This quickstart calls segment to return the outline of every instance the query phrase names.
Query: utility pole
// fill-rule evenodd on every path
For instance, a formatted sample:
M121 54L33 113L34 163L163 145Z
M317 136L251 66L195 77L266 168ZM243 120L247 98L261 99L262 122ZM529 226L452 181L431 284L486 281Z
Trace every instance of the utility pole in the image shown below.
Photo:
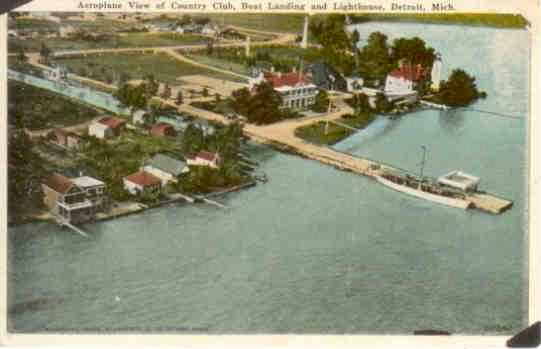
M329 121L327 117L324 131L325 136L326 135L328 135L329 129ZM331 113L332 103L330 99L329 98L328 114L330 114Z

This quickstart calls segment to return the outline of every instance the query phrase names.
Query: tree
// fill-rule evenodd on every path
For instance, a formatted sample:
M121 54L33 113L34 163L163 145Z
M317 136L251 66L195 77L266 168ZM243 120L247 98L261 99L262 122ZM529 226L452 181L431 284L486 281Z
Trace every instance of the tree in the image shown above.
M120 102L123 106L131 108L133 112L133 110L146 108L148 104L148 100L146 87L142 84L134 87L128 84L124 84L121 88L116 91L115 96Z
M204 87L202 90L202 95L203 97L207 97L209 96L209 92L207 87Z
M21 46L19 46L17 50L17 61L20 63L24 63L28 61L28 57L26 55L23 47Z
M211 22L210 18L206 17L196 17L194 20L195 23L199 25L206 25Z
M387 37L385 34L378 32L374 32L370 34L366 45L359 51L359 71L365 79L382 81L385 77L391 66L391 63L387 45Z
M448 81L442 82L438 96L439 96L443 104L454 107L467 105L479 97L485 95L483 92L479 93L475 82L475 78L469 75L463 69L454 69L451 74Z
M356 29L352 32L351 36L351 40L353 45L356 46L360 39L360 35L357 29Z
M159 82L155 79L153 74L149 74L145 76L144 81L142 85L145 87L146 91L149 96L154 96L158 93L159 87L160 86Z
M213 52L213 41L208 41L206 47L206 53L207 55L211 55Z
M327 92L323 90L320 90L316 96L315 98L315 102L312 106L311 109L316 112L324 112L328 110L329 104L329 98Z
M363 93L359 93L354 95L351 101L351 105L355 110L358 113L364 113L371 112L372 110L370 105L369 100L367 95Z
M43 200L43 193L41 189L41 181L45 174L44 161L34 150L34 144L25 132L20 131L16 133L9 139L8 165L8 188L9 192L8 209L9 215L15 220L19 219L30 207L40 207Z
M383 93L379 93L376 95L376 99L375 103L376 107L376 111L382 113L387 113L391 111L393 107L393 104L387 100L387 99Z
M415 65L420 64L424 67L429 68L431 67L436 57L435 51L433 48L426 45L425 41L417 37L412 38L398 38L393 41L391 60L393 65L397 65L398 60L404 59Z
M44 43L42 43L40 50L40 62L42 62L44 64L49 64L49 60L51 52L50 48Z
M161 96L163 99L168 100L171 96L172 93L171 88L168 83L165 83L163 91Z
M183 133L181 144L182 150L185 154L192 154L197 152L203 149L205 145L205 138L203 130L194 123L190 122L186 128Z
M183 96L182 91L179 90L177 94L175 103L178 105L184 104L183 103Z
M221 101L221 97L219 93L215 93L215 102L218 103Z

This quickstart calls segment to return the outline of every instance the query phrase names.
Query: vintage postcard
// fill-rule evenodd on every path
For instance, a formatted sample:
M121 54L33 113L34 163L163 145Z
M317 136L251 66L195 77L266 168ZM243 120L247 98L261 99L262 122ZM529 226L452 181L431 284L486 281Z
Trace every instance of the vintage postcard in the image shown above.
M7 9L1 18L2 61L2 176L6 195L3 207L3 252L6 260L2 335L5 344L74 343L80 338L96 343L111 343L141 335L139 344L162 340L177 344L342 345L399 345L524 346L538 341L538 236L536 191L538 144L538 6L532 1L498 7L481 1L473 8L465 2L249 1L58 1L36 0Z

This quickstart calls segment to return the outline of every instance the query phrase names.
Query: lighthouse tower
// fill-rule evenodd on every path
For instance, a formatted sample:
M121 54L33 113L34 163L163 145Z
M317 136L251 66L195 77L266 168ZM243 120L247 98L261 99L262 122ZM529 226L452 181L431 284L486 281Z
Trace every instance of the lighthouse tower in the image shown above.
M245 47L245 55L246 57L250 57L251 53L250 50L250 45L251 41L250 36L246 36Z
M438 54L438 56L434 62L433 65L431 73L431 89L437 92L440 88L441 75L442 67L442 62L440 57Z
M308 16L305 16L304 20L303 33L301 44L302 49L303 48L307 48L308 42L308 22L309 24Z

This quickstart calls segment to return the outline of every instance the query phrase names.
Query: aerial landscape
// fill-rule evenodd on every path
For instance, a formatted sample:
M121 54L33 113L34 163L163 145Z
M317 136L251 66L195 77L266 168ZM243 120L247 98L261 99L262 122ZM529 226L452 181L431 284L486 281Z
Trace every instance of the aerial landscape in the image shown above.
M431 330L463 334L510 334L523 328L527 319L527 127L529 115L529 24L522 16L497 14L307 14L10 12L8 23L8 328L10 332L114 333L118 332L239 333L409 334Z

